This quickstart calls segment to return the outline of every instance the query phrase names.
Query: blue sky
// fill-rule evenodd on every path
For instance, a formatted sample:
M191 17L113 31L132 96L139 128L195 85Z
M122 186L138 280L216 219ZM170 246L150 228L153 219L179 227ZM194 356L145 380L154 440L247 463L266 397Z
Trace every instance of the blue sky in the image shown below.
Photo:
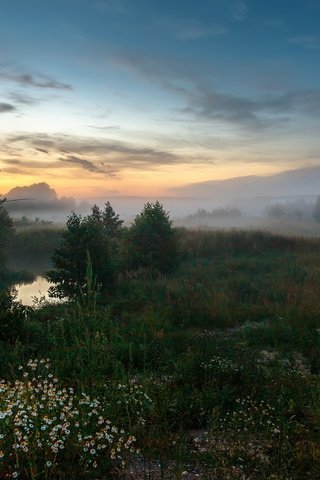
M161 0L5 0L1 6L0 29L0 193L14 186L46 181L60 193L83 197L102 195L170 194L177 187L196 182L253 174L267 174L292 168L317 165L319 161L320 94L320 0L201 0L195 1Z

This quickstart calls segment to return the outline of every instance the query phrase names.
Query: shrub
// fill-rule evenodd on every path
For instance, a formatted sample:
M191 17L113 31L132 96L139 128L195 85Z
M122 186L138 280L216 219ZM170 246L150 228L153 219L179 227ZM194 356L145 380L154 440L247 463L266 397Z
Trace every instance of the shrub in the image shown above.
M128 242L129 264L133 269L145 268L163 273L167 273L171 271L177 266L178 254L177 238L170 219L169 213L165 211L162 205L158 201L154 203L146 203L141 213L136 216L128 234Z
M9 289L5 290L0 290L0 340L8 341L10 342L16 340L22 333L24 322L28 309L19 302L15 301L16 295L16 291L13 289Z
M106 204L105 211L101 211L95 204L92 208L92 213L84 218L72 212L67 221L66 229L62 234L60 246L55 251L52 258L54 269L46 273L46 278L55 285L50 288L49 293L53 297L73 299L82 295L85 291L87 283L87 276L88 258L91 263L93 278L101 292L107 292L114 284L116 265L115 239L121 228L122 222L114 212L110 204Z

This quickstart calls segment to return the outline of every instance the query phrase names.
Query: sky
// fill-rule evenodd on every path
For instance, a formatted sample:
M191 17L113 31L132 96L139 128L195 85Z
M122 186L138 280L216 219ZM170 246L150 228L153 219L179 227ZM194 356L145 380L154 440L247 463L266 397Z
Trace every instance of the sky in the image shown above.
M0 194L11 188L45 181L61 195L84 198L118 196L178 196L179 188L189 184L255 174L262 175L319 164L320 98L320 0L15 0L1 0L0 31Z

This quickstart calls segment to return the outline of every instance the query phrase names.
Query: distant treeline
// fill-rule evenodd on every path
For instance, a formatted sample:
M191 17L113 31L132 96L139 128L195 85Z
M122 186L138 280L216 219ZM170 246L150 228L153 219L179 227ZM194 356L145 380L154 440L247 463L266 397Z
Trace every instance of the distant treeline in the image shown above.
M57 199L49 201L42 201L31 199L20 199L14 200L7 202L6 206L7 212L14 214L18 213L27 214L31 212L42 212L69 211L74 210L77 206L75 200L72 198L62 197L61 199Z
M261 216L277 219L306 220L320 222L320 197L319 195L315 203L309 202L302 198L294 200L282 202L277 202L266 206ZM209 222L213 220L234 219L241 218L244 214L238 207L222 207L218 208L215 208L210 211L203 208L198 209L196 213L188 215L185 219L186 222L200 223Z
M196 214L191 214L187 216L187 220L203 219L207 220L209 219L222 218L236 218L241 216L242 214L240 210L240 209L234 207L230 208L231 207L227 207L223 208L218 208L214 209L210 212L202 208L197 210Z
M16 230L11 237L7 250L8 256L8 267L13 270L26 270L35 274L40 274L52 266L51 258L60 241L61 235L61 229L44 226L40 221L36 228L37 224L33 224L33 227Z

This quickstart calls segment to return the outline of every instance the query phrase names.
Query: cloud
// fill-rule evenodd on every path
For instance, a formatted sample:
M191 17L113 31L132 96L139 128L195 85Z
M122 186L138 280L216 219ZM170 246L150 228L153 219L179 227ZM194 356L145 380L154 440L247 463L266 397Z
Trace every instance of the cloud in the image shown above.
M102 130L106 131L111 130L118 130L120 129L120 125L108 125L104 126L90 125L86 125L90 128L97 130Z
M22 174L33 175L40 175L44 172L50 176L50 169L58 169L62 165L57 161L40 161L34 160L31 156L31 159L24 155L23 159L13 157L9 158L1 158L1 169L5 174L24 175Z
M87 170L91 172L101 173L108 176L115 176L115 175L114 171L103 169L105 168L100 168L95 165L92 161L85 159L80 158L75 156L70 155L64 158L62 157L61 156L60 161L75 165L75 166L79 166L85 170Z
M247 14L248 9L246 3L242 0L237 0L235 5L233 9L232 15L233 19L237 21L242 22L246 20Z
M188 105L180 110L183 113L187 113L200 118L211 120L220 120L250 127L263 127L272 126L278 121L283 121L287 122L290 117L295 114L302 114L308 116L318 116L320 113L320 89L316 90L311 90L293 91L275 95L263 95L258 97L238 95L213 91L208 91L204 89L196 91L190 91L188 94Z
M60 164L59 163L55 161L48 163L48 161L43 161L31 160L27 158L23 158L22 160L18 158L1 158L1 163L9 167L14 165L15 166L19 167L25 171L26 170L41 169L48 169L48 167L56 167Z
M303 36L299 36L286 39L288 43L296 44L299 45L312 49L320 49L320 36L314 35L307 35Z
M41 99L33 97L21 92L13 91L8 94L8 98L9 98L15 103L21 105L33 105L37 104L41 102Z
M27 73L21 73L5 70L3 69L0 73L0 80L9 81L25 86L30 86L42 89L67 90L71 90L73 89L71 85L57 81L45 75L41 74L32 75Z
M200 75L212 74L212 69L201 60L195 60L192 62L186 62L177 57L173 59L153 56L142 56L126 52L128 53L117 53L112 56L112 60L115 66L130 72L150 82L152 82L171 92L178 94L182 94L186 92L185 83L196 82Z
M41 153L49 154L50 153L46 150L42 148L36 148L35 150Z
M14 105L6 103L0 103L0 113L5 113L12 112L16 110L16 107Z
M30 156L34 150L49 151L52 158L55 157L61 162L72 164L88 171L109 175L111 175L125 168L132 168L136 169L151 168L158 165L166 165L189 161L181 158L170 152L142 146L133 145L129 143L106 139L58 134L52 135L40 133L26 134L22 134L10 135L3 139L1 149L10 155L10 148L15 156L19 150L26 152L30 149Z

